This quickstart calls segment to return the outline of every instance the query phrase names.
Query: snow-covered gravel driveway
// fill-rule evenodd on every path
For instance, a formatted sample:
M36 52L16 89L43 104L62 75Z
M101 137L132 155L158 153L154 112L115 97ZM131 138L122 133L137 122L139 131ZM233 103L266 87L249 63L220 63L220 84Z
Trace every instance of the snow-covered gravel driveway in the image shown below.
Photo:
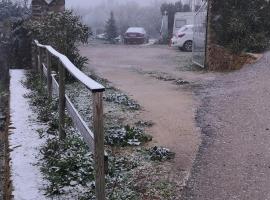
M255 64L247 66L238 71L217 76L216 80L211 82L207 85L199 93L204 102L198 113L199 124L203 129L203 142L193 170L193 174L186 190L186 200L194 199L195 200L270 200L270 134L270 53L266 53L262 59Z
M197 101L193 97L192 91L186 88L187 85L177 85L176 81L186 80L191 72L186 72L186 66L190 65L191 61L191 53L181 52L164 45L142 46L126 45L110 45L97 44L81 47L81 54L88 57L90 61L88 67L93 70L101 77L108 79L114 86L129 95L141 105L143 109L138 118L147 121L153 121L155 125L146 131L154 137L153 141L150 145L164 146L176 153L173 169L168 176L169 179L177 179L180 185L184 185L196 155L200 142L200 134L195 122L195 114Z

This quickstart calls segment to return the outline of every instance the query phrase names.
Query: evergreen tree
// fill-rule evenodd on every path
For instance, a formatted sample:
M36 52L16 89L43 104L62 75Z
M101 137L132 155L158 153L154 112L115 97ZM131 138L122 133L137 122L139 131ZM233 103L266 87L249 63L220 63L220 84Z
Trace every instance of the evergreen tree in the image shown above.
M111 12L110 15L110 17L106 23L105 30L106 37L108 41L111 41L109 42L114 43L115 39L118 35L116 24L116 23L113 12Z

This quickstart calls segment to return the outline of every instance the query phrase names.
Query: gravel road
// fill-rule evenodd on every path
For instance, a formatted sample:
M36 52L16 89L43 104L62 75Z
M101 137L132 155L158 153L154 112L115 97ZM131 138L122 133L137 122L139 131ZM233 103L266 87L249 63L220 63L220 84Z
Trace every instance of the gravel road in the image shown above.
M204 86L204 90L199 91L199 95L202 99L204 103L198 112L198 125L203 129L203 144L202 144L194 166L192 176L185 191L184 199L188 200L192 199L197 200L270 200L270 194L270 126L270 53L266 53L258 63L244 67L242 70L235 72L221 75L217 75L217 79Z

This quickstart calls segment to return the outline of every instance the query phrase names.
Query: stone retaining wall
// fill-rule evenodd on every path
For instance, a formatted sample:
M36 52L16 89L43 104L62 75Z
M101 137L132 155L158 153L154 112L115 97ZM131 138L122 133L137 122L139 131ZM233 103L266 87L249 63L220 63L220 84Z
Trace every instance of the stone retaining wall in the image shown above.
M0 97L0 200L8 200L10 199L9 190L11 189L9 185L9 179L8 158L8 143L7 138L8 134L9 106L8 87L9 77L9 71L7 63L7 61L3 45L2 46L0 42Z
M7 64L7 60L6 53L4 49L5 49L5 47L0 41L0 73L1 71L0 76L0 88L5 89L3 88L7 87L7 85L9 78L9 69Z

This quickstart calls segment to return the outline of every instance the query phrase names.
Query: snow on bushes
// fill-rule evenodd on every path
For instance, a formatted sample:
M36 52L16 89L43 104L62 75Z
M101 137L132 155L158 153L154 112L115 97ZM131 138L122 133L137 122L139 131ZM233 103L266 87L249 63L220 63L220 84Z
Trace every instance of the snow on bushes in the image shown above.
M109 128L105 133L105 140L107 144L114 146L129 146L127 145L134 146L138 146L152 140L152 137L149 135L145 134L142 128L135 127L131 127L127 125L128 126L122 127L117 126L115 127Z

